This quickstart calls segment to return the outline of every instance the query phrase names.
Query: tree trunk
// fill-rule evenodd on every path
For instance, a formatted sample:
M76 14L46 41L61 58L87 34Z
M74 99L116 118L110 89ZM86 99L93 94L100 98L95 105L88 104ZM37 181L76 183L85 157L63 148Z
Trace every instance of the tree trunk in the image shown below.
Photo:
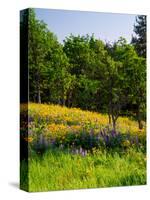
M111 117L110 106L109 107L108 112L109 124L111 124Z
M116 131L116 120L114 116L112 114L112 120L113 130Z
M141 114L140 109L140 103L138 101L137 106L137 113L136 111L137 118L139 129L142 129L143 127Z
M62 100L62 105L65 106L66 101L64 97Z
M138 121L139 127L139 129L143 129L143 125L141 120Z
M41 95L40 88L38 88L38 103L41 104Z
M67 94L66 103L67 107L71 107L72 99L72 91L71 91Z
M141 114L139 110L138 109L137 116L139 129L143 129L143 123L142 125Z
M38 71L37 72L37 101L40 105L41 101L41 97L40 84L40 75Z
M109 123L110 125L111 123L111 117L110 113L108 113Z

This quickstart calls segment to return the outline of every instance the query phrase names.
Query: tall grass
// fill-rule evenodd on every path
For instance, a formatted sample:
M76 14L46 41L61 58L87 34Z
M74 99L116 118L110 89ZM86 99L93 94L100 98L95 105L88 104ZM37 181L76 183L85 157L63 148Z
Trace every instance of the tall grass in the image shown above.
M61 152L56 149L51 149L41 156L34 153L29 160L29 192L37 191L60 190L71 189L92 188L107 187L116 186L120 186L139 185L146 184L146 163L144 155L142 152L137 152L132 149L125 153L109 153L105 152L97 151L93 154L90 154L84 157L80 155L76 155L70 154L66 152ZM22 167L26 167L26 163L22 163ZM23 177L25 178L21 184L26 183L25 176Z

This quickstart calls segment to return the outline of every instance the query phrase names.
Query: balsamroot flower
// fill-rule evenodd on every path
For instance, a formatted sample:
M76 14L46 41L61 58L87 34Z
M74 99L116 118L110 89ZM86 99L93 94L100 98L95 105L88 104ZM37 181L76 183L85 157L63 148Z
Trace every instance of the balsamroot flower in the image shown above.
M24 137L24 140L29 143L31 143L33 140L33 138L31 137Z

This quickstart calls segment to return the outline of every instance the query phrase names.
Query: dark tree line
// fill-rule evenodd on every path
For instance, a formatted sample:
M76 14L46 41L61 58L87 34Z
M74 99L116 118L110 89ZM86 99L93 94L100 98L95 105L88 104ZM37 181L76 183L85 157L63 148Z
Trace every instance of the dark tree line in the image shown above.
M137 36L133 36L132 39L132 43L135 47L136 51L137 51L138 55L143 57L146 58L146 40L147 42L146 35L146 29L147 31L146 22L146 16L142 15L136 17L136 22L134 26L134 31L136 35Z
M96 39L94 35L77 36L71 35L64 39L63 45L59 43L55 34L49 31L46 24L42 21L39 21L36 17L33 9L29 9L28 24L28 55L29 77L29 99L31 102L44 103L54 103L69 107L78 107L99 112L108 113L110 123L116 128L116 122L119 116L122 115L136 116L139 123L139 128L142 128L142 120L145 120L146 100L146 35L146 20L145 16L138 16L134 28L134 30L137 36L133 37L131 44L128 44L124 38L120 37L118 41L111 44L105 44L102 40Z

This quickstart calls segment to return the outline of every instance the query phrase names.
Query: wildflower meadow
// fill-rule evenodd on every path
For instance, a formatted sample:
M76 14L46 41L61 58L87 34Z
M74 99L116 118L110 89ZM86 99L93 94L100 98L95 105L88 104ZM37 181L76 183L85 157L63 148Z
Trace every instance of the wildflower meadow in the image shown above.
M141 130L138 130L137 122L125 117L121 117L118 122L118 126L117 131L114 131L108 123L108 116L94 112L84 111L80 109L63 107L58 105L51 105L30 103L29 106L29 125L23 124L21 128L22 142L28 143L29 165L29 185L30 191L37 191L60 190L67 189L90 188L132 185L146 184L146 138L145 129ZM26 185L28 180L26 176L23 174L27 164L22 160L22 188ZM22 116L25 112L26 106L22 104L21 109ZM126 130L125 128L128 123L128 127Z

